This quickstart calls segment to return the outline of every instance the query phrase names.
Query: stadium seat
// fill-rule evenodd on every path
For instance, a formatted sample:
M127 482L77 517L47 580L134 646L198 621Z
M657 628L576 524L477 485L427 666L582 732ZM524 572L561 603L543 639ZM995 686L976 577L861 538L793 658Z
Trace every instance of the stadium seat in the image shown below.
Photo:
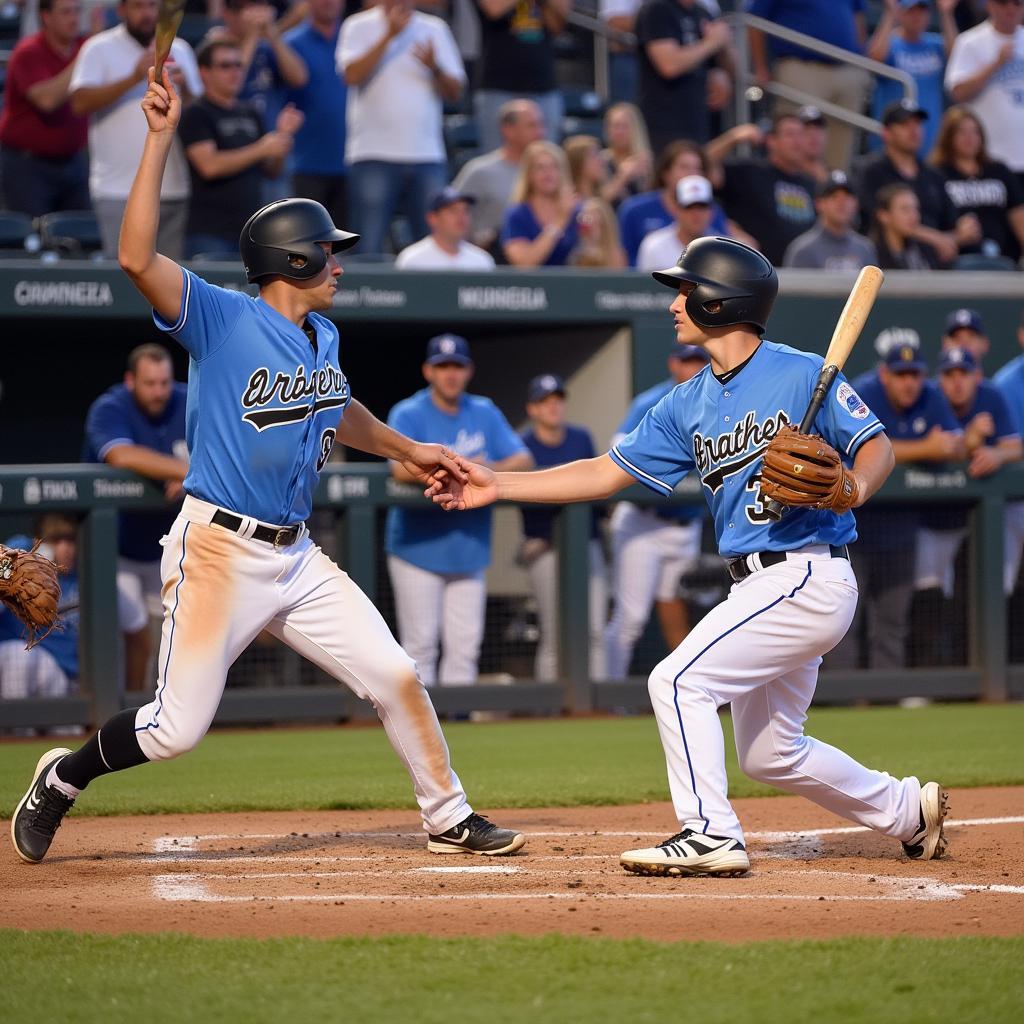
M475 119L468 115L457 114L444 117L444 136L447 149L449 154L453 155L464 149L476 149L479 145L479 134Z
M604 107L601 98L593 89L585 86L567 86L562 89L565 116L581 118L592 118L602 115Z
M954 270L975 271L1014 271L1018 269L1013 260L1005 256L992 256L980 253L965 254L958 257L953 266Z
M0 215L0 249L18 251L31 248L31 243L34 237L35 243L35 248L38 249L38 239L35 235L32 218L25 214L15 211L1 210Z
M563 137L580 134L592 136L603 141L603 118L597 117L564 116L562 120L561 127Z
M38 226L43 248L71 258L87 258L102 249L102 241L97 219L91 210L55 212L38 218Z

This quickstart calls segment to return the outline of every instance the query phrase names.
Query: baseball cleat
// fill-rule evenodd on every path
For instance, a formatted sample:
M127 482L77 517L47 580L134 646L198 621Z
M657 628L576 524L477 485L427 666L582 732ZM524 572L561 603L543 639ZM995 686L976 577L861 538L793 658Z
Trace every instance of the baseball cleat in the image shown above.
M11 835L13 844L20 858L29 863L38 863L44 858L65 815L75 802L53 787L45 784L50 769L72 751L66 748L55 748L44 753L37 763L31 784L15 810L11 823Z
M920 817L918 831L907 841L903 842L903 850L909 858L925 860L941 858L946 851L947 841L944 832L944 820L948 812L948 794L936 781L926 783L921 789L920 808Z
M525 844L526 838L522 833L498 827L479 814L474 813L452 828L438 835L429 834L427 848L429 852L440 854L454 854L463 853L476 855L497 856L510 854L518 850Z
M667 876L695 875L700 876L710 875L732 877L743 875L749 870L749 860L743 844L735 839L698 833L688 828L653 848L628 851L621 855L620 863L626 870L637 874Z

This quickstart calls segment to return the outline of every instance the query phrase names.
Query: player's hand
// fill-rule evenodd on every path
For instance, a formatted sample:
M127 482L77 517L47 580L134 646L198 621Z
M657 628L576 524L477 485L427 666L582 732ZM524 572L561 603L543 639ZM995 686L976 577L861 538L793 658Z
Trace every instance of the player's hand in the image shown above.
M392 40L403 31L409 24L413 13L411 4L401 4L385 9L385 17L387 29L387 37Z
M438 68L432 40L418 43L412 47L412 55L423 64L430 73L435 76L438 74Z
M289 103L282 109L277 118L276 123L276 128L277 132L291 135L295 135L301 128L304 122L304 114L293 104Z
M438 471L435 480L426 488L424 495L447 511L460 511L487 506L498 499L497 475L491 470L481 465L459 458L461 479L443 470Z
M964 457L964 441L962 435L949 431L943 430L940 426L936 425L928 432L927 439L930 443L931 459L935 461L953 461Z
M150 132L156 134L173 133L179 123L181 111L181 103L179 95L173 84L169 70L166 65L162 69L162 84L155 80L155 68L151 67L148 72L149 87L141 102Z
M992 416L989 412L980 412L972 418L968 426L968 430L976 436L985 439L994 436L996 430L994 420Z
M987 477L1001 468L1002 463L994 448L990 446L982 446L975 449L969 461L967 472L970 477L975 478Z
M397 461L407 472L420 482L430 485L439 479L453 478L461 482L467 478L463 466L463 459L444 445L430 443L414 443L403 458Z
M979 219L973 212L959 216L955 224L954 235L959 246L962 247L975 244L981 241L982 235L982 230Z
M181 500L185 494L182 480L166 480L164 486L164 492L165 498L168 502L173 503Z
M291 151L293 144L293 135L280 131L269 132L260 139L259 143L262 147L264 159L272 159L283 158Z

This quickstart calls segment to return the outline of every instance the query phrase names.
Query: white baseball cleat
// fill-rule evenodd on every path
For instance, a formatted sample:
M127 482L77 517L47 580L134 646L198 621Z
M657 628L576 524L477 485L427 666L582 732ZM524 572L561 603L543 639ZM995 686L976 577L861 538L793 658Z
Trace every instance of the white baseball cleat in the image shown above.
M620 863L627 871L648 875L672 876L689 875L739 876L749 871L749 860L743 844L736 839L703 834L688 828L653 848L628 851L621 855Z
M936 781L926 783L921 789L920 806L920 818L918 830L909 840L903 842L903 850L910 859L939 859L946 852L947 842L944 833L944 820L948 812L948 795Z

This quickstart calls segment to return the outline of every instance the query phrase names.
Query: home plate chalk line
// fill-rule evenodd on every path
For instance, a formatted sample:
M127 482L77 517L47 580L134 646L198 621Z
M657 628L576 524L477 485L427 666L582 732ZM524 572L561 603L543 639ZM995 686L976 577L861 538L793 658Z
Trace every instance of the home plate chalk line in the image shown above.
M607 873L585 869L532 871L529 867L506 863L496 865L421 866L387 871L354 870L219 874L180 872L159 874L151 880L153 898L166 902L250 903L255 902L395 902L529 900L679 900L838 901L842 902L957 901L970 891L1024 896L1024 886L978 883L951 884L924 877L872 875L870 881L881 889L876 893L840 895L724 892L710 893L698 890L651 893L508 892L367 894L345 892L271 895L217 893L210 890L211 882L247 883L273 879L342 879L348 876L394 878L396 874L490 875L608 877ZM245 856L226 851L223 856L210 856L198 844L230 840L283 840L301 837L294 833L254 833L156 837L153 853L145 857L146 862L183 864L272 863L280 867L305 863L365 862L365 856ZM815 837L870 832L861 826L790 831L747 832L747 838L781 849L764 853L780 857L805 856L812 852L807 845ZM530 833L531 838L639 838L664 834L639 831L549 831ZM1024 823L1024 816L948 820L948 829ZM529 862L560 861L575 864L581 860L609 861L609 855L576 855L546 856L530 855ZM864 882L863 874L829 871L804 870L799 877L820 876L823 883L842 878ZM344 838L421 838L423 833L371 832L344 832ZM335 838L337 832L301 834L302 839Z

